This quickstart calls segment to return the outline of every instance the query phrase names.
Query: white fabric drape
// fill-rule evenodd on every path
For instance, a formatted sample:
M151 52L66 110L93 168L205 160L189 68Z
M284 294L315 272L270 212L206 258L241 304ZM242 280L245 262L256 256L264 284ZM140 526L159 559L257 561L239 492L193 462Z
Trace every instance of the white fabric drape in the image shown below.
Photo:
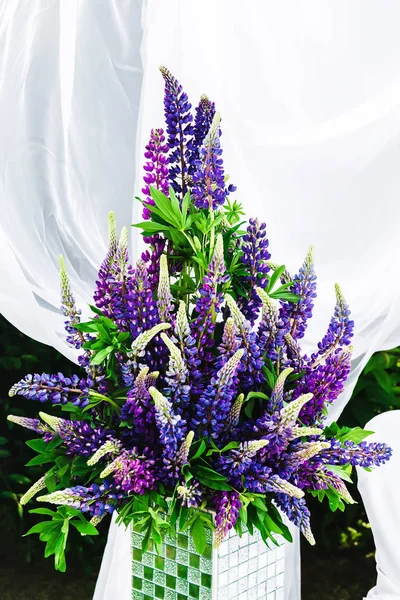
M358 487L372 528L376 550L377 581L375 586L370 590L364 600L395 600L400 598L399 540L400 532L400 508L398 500L400 464L400 411L396 410L381 414L374 418L366 425L366 429L376 432L367 440L380 442L384 439L392 448L393 454L390 460L383 466L369 473L358 467Z
M163 125L162 80L156 68L163 63L181 80L194 105L203 92L215 100L221 112L225 165L248 214L267 220L272 260L296 271L310 243L315 244L320 293L307 339L307 350L324 334L334 304L333 283L338 279L352 308L356 326L353 370L347 390L331 413L333 419L339 415L363 366L374 351L400 344L399 216L400 165L400 41L398 29L400 6L396 0L336 0L274 1L206 0L171 0L167 2L131 0L4 0L0 4L0 252L0 310L18 329L74 358L74 353L65 346L59 312L57 256L64 253L75 293L82 306L90 300L96 271L105 251L107 210L115 209L119 224L128 224L139 217L131 198L141 189L141 152L151 127ZM297 581L287 598L298 600L299 586ZM103 589L103 600L112 598Z

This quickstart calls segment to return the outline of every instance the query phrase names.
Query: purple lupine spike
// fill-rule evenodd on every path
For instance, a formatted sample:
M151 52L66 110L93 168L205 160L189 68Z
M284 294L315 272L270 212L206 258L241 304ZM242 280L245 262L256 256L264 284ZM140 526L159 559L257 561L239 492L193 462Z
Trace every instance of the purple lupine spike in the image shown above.
M141 257L143 261L146 265L152 290L156 291L159 279L159 267L160 259L164 251L166 243L166 240L158 234L154 234L153 236L143 238L146 243L150 245L150 248L142 252Z
M152 129L149 142L146 146L146 151L144 155L146 159L144 167L145 174L143 179L145 184L141 191L146 195L145 202L153 206L155 205L150 193L150 185L168 196L168 159L167 155L169 148L165 141L165 137L163 129ZM145 206L143 209L143 219L148 220L150 217L150 210Z
M160 71L164 79L165 84L164 97L164 112L168 137L168 144L170 149L169 160L169 173L170 183L176 193L182 198L185 194L187 190L186 178L188 174L188 161L190 154L192 143L191 137L193 132L191 105L188 100L188 97L175 77L165 67L161 66Z
M179 414L175 414L171 404L168 399L164 396L154 387L150 387L149 391L155 405L155 418L159 433L160 441L164 447L163 458L164 467L161 473L161 477L167 480L172 477L176 480L179 476L179 468L177 464L177 457L180 445L185 435L186 423Z
M46 434L50 432L49 428L41 423L40 419L36 418L31 418L13 415L8 415L7 420L11 422L19 425L27 429L31 430L40 435Z
M236 396L237 390L236 376L240 362L244 353L244 349L239 349L216 374L211 379L209 384L200 396L196 409L196 413L192 419L192 427L195 428L199 427L205 434L210 434L212 438L217 438L226 426L226 420L231 408L233 398Z
M99 517L106 513L112 513L124 495L116 489L115 485L105 480L100 486L94 483L88 486L77 486L54 492L37 498L41 502L47 502L53 504L70 506L90 515Z
M173 298L170 287L170 283L167 258L164 254L160 258L159 280L157 298L157 304L160 322L171 322L174 305L173 304Z
M242 487L242 476L244 476L251 466L253 462L253 459L259 450L269 444L269 440L254 440L256 441L243 442L240 444L238 449L231 449L227 455L222 454L216 464L217 470L226 476L231 484L235 487L238 488Z
M316 278L313 259L313 248L311 247L308 252L304 262L297 275L295 275L290 291L300 297L298 303L282 301L281 304L280 317L285 325L288 333L295 340L303 338L307 326L307 322L312 316L312 312L314 305L314 300L316 297Z
M168 349L170 354L168 368L166 372L165 379L168 386L163 391L166 396L170 397L176 410L181 413L183 409L187 409L190 401L190 386L188 377L189 373L188 366L184 356L179 349L166 334L162 333L159 335Z
M215 515L215 521L216 529L214 535L214 547L218 547L230 529L235 525L240 509L242 505L239 499L239 494L236 492L221 492L217 494L216 493L214 498L216 514Z
M351 367L351 348L328 356L324 364L321 364L312 370L308 368L305 375L298 383L293 393L292 400L294 400L303 394L308 392L313 394L313 398L304 406L300 414L300 420L306 425L317 423L325 418L323 412L325 406L332 403L342 392L344 388L344 384L348 377Z
M181 485L176 488L177 492L177 496L181 501L182 506L190 508L196 508L200 506L202 496L202 492L199 488L199 483L192 479L189 484L185 484Z
M158 372L149 373L149 367L145 366L141 370L135 379L133 387L128 392L126 402L121 409L121 420L126 421L133 426L132 436L144 439L148 445L154 445L156 440L154 428L155 420L155 411L148 388L154 385L158 376Z
M82 420L71 420L54 417L45 413L39 413L41 417L63 441L63 447L67 455L88 458L98 451L100 447L104 445L107 440L112 440L115 436L115 431L110 429L105 429L99 425L92 427L90 423Z
M239 298L238 305L246 318L253 326L257 318L261 304L261 300L256 290L257 287L264 289L267 284L267 274L271 270L267 262L271 256L268 250L269 242L266 236L266 223L259 223L258 219L250 219L247 229L247 233L243 236L242 241L241 249L243 253L241 260L248 274L242 277L243 284L249 289L250 299L248 296Z
M200 150L200 154L199 158L195 163L195 169L192 176L193 183L192 192L192 198L197 208L213 210L224 204L226 197L229 192L225 188L225 179L220 141L220 132L219 127L220 121L220 117L219 113L215 113L210 129Z
M311 362L313 367L317 366L330 354L337 351L339 347L346 345L350 345L354 327L354 321L350 320L350 310L343 296L339 285L335 283L336 301L334 315L331 320L326 334L323 339L318 345L318 351L311 356Z
M238 335L238 331L236 326L232 317L228 317L225 323L221 344L218 347L216 360L215 365L216 370L219 370L235 353L240 347L241 342Z
M48 401L54 404L65 404L69 401L76 406L85 407L89 402L89 393L93 383L90 378L80 378L76 375L66 377L61 373L51 375L45 373L41 374L29 374L23 379L13 385L9 392L9 396L21 395L28 399L44 402Z
M281 325L277 309L273 302L262 288L258 287L257 286L256 291L260 299L262 307L261 319L257 331L257 336L256 341L263 354L275 361L276 359L275 346L278 333L278 329Z
M193 130L193 141L191 150L188 161L189 167L189 175L192 175L196 168L196 163L199 159L200 151L206 136L209 131L213 119L215 114L215 103L209 100L206 95L202 95L199 103L195 110L195 122Z
M199 292L195 308L196 318L191 324L191 333L196 341L199 359L205 358L206 362L214 360L209 351L214 345L213 335L215 330L216 316L220 311L223 300L222 293L218 291L218 287L230 278L226 274L226 269L224 259L222 235L218 235L216 242L213 257L208 268L207 274L204 277Z
M88 335L83 333L75 328L75 325L79 324L81 320L81 310L76 307L75 299L72 293L69 280L66 269L64 260L61 255L59 260L60 264L61 296L62 305L61 310L66 319L64 323L64 327L68 335L66 341L72 346L78 349L90 339Z
M230 311L234 322L238 330L238 334L241 341L241 345L244 350L244 355L238 375L240 383L244 391L248 390L256 384L262 383L265 379L262 369L263 363L261 351L257 343L257 334L251 327L250 323L245 317L239 308L233 297L228 294L225 297L226 303Z
M330 440L331 446L330 448L322 451L317 457L321 459L327 464L336 465L343 465L350 464L353 466L360 466L366 468L382 465L389 460L392 454L392 450L387 444L374 442L369 443L364 441L358 444L351 441L345 441L343 444L334 438Z
M286 514L290 521L296 525L312 546L316 543L310 527L310 512L303 497L299 499L288 495L279 493L275 497L275 501L278 507Z
M132 450L124 452L114 460L109 469L105 469L102 474L112 472L113 478L117 489L129 494L132 493L142 495L151 490L155 489L156 477L154 470L155 460L150 456L147 448L139 455L137 449L133 448Z
M94 301L97 308L101 309L105 316L111 316L109 306L112 290L112 284L115 280L115 273L117 264L116 259L118 248L118 240L116 226L115 214L110 210L108 217L109 241L108 251L105 258L99 270L96 285L96 289L94 293Z

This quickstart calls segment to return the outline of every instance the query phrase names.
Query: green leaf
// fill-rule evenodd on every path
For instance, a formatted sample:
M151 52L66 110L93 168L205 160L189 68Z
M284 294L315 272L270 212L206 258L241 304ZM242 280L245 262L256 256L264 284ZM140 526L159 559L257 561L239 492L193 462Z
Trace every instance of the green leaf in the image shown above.
M203 554L206 548L207 543L206 538L206 533L204 523L200 518L197 518L191 527L191 533L193 540L196 549L199 554Z
M276 299L280 299L295 303L299 302L300 298L300 296L293 293L284 291L285 292L277 293L279 292L274 292L269 294L270 298Z
M275 270L269 279L268 284L266 290L266 292L269 296L276 282L284 272L286 268L284 264Z
M51 493L55 491L57 486L56 481L55 475L51 473L52 474L46 475L45 480L46 486L49 492Z
M255 391L257 392L249 392L244 400L245 403L254 398L260 398L264 400L269 400L269 397L265 394L261 392Z
M201 483L210 489L222 491L228 491L232 490L232 487L226 483L219 480L214 480L208 479L196 473L196 477L200 483Z
M90 359L90 363L94 366L99 365L104 362L104 361L114 349L113 346L107 346L107 347L103 349L96 353L96 355Z
M37 456L32 459L27 463L26 464L27 467L40 465L54 462L55 456L54 454L46 453Z
M86 535L98 535L99 533L95 526L88 521L79 521L71 520L71 525L75 527L81 534Z
M190 456L190 461L195 460L201 456L204 452L206 449L206 444L204 440L201 440L199 447L195 453L191 458Z
M29 510L29 513L36 514L51 516L53 517L54 516L57 514L56 512L46 508L35 508L37 509L33 509Z
M33 534L39 534L43 532L47 532L52 530L59 525L52 521L44 521L46 522L41 522L36 524L32 527L30 528L26 534L24 534L24 537Z
M326 465L328 469L342 479L350 483L353 483L348 471L350 470L350 474L352 469L350 464L349 466L350 468L349 470L347 467L343 467L335 465L328 465L330 464Z
M31 483L31 481L26 475L20 474L10 474L6 477L8 477L8 479L20 485L27 485Z
M147 235L149 233L158 233L161 231L167 231L171 228L167 225L165 225L151 221L145 221L140 223L132 225L134 227L139 228L143 230L143 235Z
M195 465L192 470L195 473L197 477L199 475L208 479L220 481L227 481L227 478L219 473L207 467L204 467L200 465Z
M48 444L43 441L43 439L32 439L34 440L30 440L26 441L26 445L38 453L44 453L48 451Z

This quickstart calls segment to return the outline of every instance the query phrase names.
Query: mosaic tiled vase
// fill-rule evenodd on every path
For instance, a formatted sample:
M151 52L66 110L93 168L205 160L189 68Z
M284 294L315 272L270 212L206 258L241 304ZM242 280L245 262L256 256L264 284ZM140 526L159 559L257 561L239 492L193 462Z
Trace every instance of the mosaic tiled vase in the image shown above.
M192 541L185 533L178 533L175 538L166 538L159 556L151 544L148 551L142 554L141 550L142 534L133 532L132 537L132 551L133 559L132 572L133 578L132 600L284 600L284 554L285 548L283 539L278 538L279 546L269 550L257 532L252 536L245 532L241 538L232 530L218 549L212 549L212 533L207 529L207 547L203 556L197 553Z

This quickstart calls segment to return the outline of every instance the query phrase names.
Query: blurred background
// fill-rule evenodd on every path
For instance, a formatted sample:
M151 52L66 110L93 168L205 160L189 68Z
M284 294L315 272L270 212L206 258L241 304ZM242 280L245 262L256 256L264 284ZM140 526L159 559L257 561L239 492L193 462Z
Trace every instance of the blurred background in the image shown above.
M36 516L28 513L33 504L23 508L19 505L19 499L26 489L42 475L44 467L25 467L34 454L24 442L33 437L29 432L8 422L6 418L7 414L37 416L38 404L19 397L8 398L8 390L13 384L31 371L72 373L76 367L52 348L39 343L25 336L0 316L0 588L0 600L91 600L107 535L108 521L99 525L100 535L96 537L83 537L73 531L70 537L66 574L54 572L52 559L43 558L43 546L37 535L21 537L36 521ZM347 507L345 513L331 512L327 504L321 504L314 498L308 498L312 516L312 528L318 544L312 548L305 542L302 546L302 595L305 600L354 600L362 598L375 581L374 545L370 528L359 495L354 487L352 494L358 503ZM363 426L377 413L400 407L400 348L374 354L363 372L354 391L353 396L342 414L339 423L351 426Z

